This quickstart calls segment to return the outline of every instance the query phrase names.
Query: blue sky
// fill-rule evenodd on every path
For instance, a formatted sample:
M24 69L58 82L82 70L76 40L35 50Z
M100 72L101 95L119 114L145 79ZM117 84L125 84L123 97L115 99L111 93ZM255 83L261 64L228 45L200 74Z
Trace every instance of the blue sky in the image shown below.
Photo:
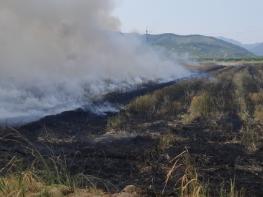
M222 36L238 40L245 43L263 42L263 0L116 0L117 4L116 8L113 14L120 18L123 32L145 32L147 25L152 34L160 33L167 32L179 34L199 34L215 36Z

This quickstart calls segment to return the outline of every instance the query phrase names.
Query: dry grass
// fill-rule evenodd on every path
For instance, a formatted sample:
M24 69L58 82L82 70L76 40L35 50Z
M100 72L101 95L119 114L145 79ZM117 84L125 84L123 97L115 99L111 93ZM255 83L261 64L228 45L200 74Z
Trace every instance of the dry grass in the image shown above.
M249 96L250 99L254 105L258 105L263 104L263 92L253 92L255 93L250 93Z
M259 134L263 131L262 130L261 126L256 124L252 122L249 122L245 123L241 131L242 135L241 142L246 148L248 151L253 152L257 150L259 146L260 142L260 136L262 136L262 134Z
M0 178L0 196L7 197L65 197L79 197L83 196L87 197L88 196L92 197L97 196L103 196L106 194L100 190L95 188L79 189L62 185L55 184L51 185L44 183L40 178L33 174L33 172L28 171L20 174L15 175L11 175L5 178Z
M216 103L214 98L210 96L207 92L203 92L203 93L197 96L193 97L190 108L189 110L191 115L194 117L204 116L205 117L209 116L210 113L216 111L215 106Z
M40 152L29 139L25 138L20 132L14 129L11 129L8 134L6 141L10 140L22 145L25 150L28 150L28 156L34 158L31 166L23 167L14 156L0 171L2 176L0 176L0 196L15 197L40 196L46 197L77 196L75 192L80 191L91 194L90 196L96 196L94 194L102 193L101 190L97 189L97 185L104 186L105 191L109 191L113 188L116 189L116 187L110 183L99 178L81 173L72 175L67 165L67 162L63 155L53 155L53 150L49 147L46 148L50 150L50 155L46 157L40 153ZM84 188L84 190L76 189L78 188ZM12 168L12 171L8 170Z
M176 189L177 192L179 197L208 197L213 196L216 194L216 196L225 197L246 197L245 192L242 188L240 191L236 188L235 183L234 181L230 181L230 183L227 187L223 185L219 186L222 188L214 188L211 193L208 185L204 184L200 181L198 173L196 169L193 164L191 157L188 151L188 149L177 156L173 159L172 160L172 165L170 169L168 171L166 175L166 178L164 186L162 193L164 194L169 183L173 178L174 174L178 171L184 170L182 175L177 182ZM216 193L215 194L215 189L219 191Z
M254 116L255 120L261 123L263 123L263 105L256 105L255 107Z
M192 163L190 155L188 151L189 150L186 150L174 158L171 162L173 162L173 163L172 167L168 170L166 177L165 184L163 189L163 193L164 193L168 184L171 179L173 179L173 174L174 174L178 171L184 170L182 175L177 182L176 191L178 192L178 196L183 197L206 197L208 196L207 187L205 186L199 181L198 174Z
M165 101L161 107L160 106L159 113L161 115L171 115L175 116L181 112L182 110L182 103L178 101L166 101L166 103Z
M153 114L157 113L156 112L156 108L158 100L157 99L154 95L146 95L137 98L127 106L128 110L130 113L145 117L146 118L151 118Z
M208 81L195 80L182 83L156 91L151 94L139 97L134 100L118 115L109 119L108 124L108 128L125 128L128 123L133 123L132 118L142 120L167 117L176 119L181 114L187 119L192 120L199 117L204 117L208 120L217 117L223 113L236 110L243 121L243 127L238 137L238 143L242 143L249 151L254 151L258 150L258 143L260 136L259 132L263 129L259 127L263 122L263 93L260 89L263 85L261 77L263 72L257 76L252 74L246 69L230 76L224 77L218 81L214 80ZM53 157L48 160L39 153L27 139L22 140L28 144L30 149L37 161L33 163L42 168L36 168L30 169L25 172L8 175L0 179L0 196L24 196L31 194L46 196L57 195L68 195L72 197L84 195L88 196L91 194L95 196L105 195L102 191L97 189L97 183L99 182L105 185L105 192L110 184L104 181L94 177L79 174L74 176L70 174L64 158ZM203 183L199 173L191 159L190 153L186 150L171 161L166 172L166 178L163 189L163 195L165 195L167 190L174 189L180 197L208 197L213 191L210 190L208 184ZM219 191L217 196L224 197L241 197L246 196L242 190L240 191L236 188L235 181L230 181L229 185L219 186L213 189ZM176 137L171 133L167 133L160 136L159 147L161 153L175 145ZM12 166L13 159L6 166ZM0 172L5 171L0 168ZM233 82L234 86L230 86ZM176 181L176 185L172 186Z
M232 181L231 179L230 184L228 189L226 189L223 187L221 188L219 196L222 197L245 197L247 196L245 191L244 189L238 190L236 187L235 181Z
M126 124L127 118L126 119L125 115L120 114L116 116L114 116L108 119L107 124L107 128L110 129L123 129L125 126L125 122Z
M44 187L44 184L37 179L31 172L25 172L19 175L12 175L5 178L0 178L0 196L11 196L9 197L16 196L26 196L33 193L40 193Z
M158 148L162 151L163 151L171 147L175 144L176 140L176 136L173 133L169 132L170 133L162 134L160 137L159 142L159 146Z

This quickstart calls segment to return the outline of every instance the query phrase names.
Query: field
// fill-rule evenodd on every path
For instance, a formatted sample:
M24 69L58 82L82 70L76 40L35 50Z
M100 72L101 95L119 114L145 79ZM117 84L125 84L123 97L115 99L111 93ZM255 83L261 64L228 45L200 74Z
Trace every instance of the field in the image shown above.
M165 196L198 197L212 196L231 197L262 196L263 192L263 64L261 60L216 61L206 60L201 65L190 67L197 72L202 72L202 75L182 80L154 88L153 87L116 98L124 104L123 109L119 112L100 116L81 110L66 112L56 116L51 116L19 128L2 128L0 134L0 196L120 196ZM107 97L112 99L118 96L114 94Z

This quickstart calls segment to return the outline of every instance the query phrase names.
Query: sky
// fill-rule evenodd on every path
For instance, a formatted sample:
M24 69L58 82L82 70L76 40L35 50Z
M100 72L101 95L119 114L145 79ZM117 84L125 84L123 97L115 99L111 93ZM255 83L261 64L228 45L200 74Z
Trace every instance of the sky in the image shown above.
M193 34L198 34L214 36L221 36L237 40L246 43L263 42L263 0L116 0L116 8L112 14L120 18L121 24L121 30L124 32L135 32L144 33L147 27L152 34L165 33L172 33L184 35Z

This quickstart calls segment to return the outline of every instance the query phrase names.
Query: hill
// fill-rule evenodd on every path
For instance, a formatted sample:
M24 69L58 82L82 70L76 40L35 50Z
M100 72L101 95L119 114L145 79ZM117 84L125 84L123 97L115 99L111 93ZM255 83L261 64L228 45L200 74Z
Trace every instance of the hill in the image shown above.
M243 43L234 39L224 37L221 36L217 38L219 39L227 42L241 47L244 48L244 47Z
M246 49L252 53L258 56L263 56L263 43L258 43L248 44L244 44L240 42L233 39L231 39L223 37L219 37L219 39L241 47Z
M258 56L263 56L263 43L258 43L254 44L248 44L244 45L244 47L253 53Z
M191 35L185 36L172 34L166 33L168 34L150 35L146 36L142 34L143 39L146 39L148 43L156 47L160 47L165 49L171 53L175 53L181 55L188 55L194 58L250 58L256 56L247 50L241 47L225 41L212 37L205 36L201 35Z

